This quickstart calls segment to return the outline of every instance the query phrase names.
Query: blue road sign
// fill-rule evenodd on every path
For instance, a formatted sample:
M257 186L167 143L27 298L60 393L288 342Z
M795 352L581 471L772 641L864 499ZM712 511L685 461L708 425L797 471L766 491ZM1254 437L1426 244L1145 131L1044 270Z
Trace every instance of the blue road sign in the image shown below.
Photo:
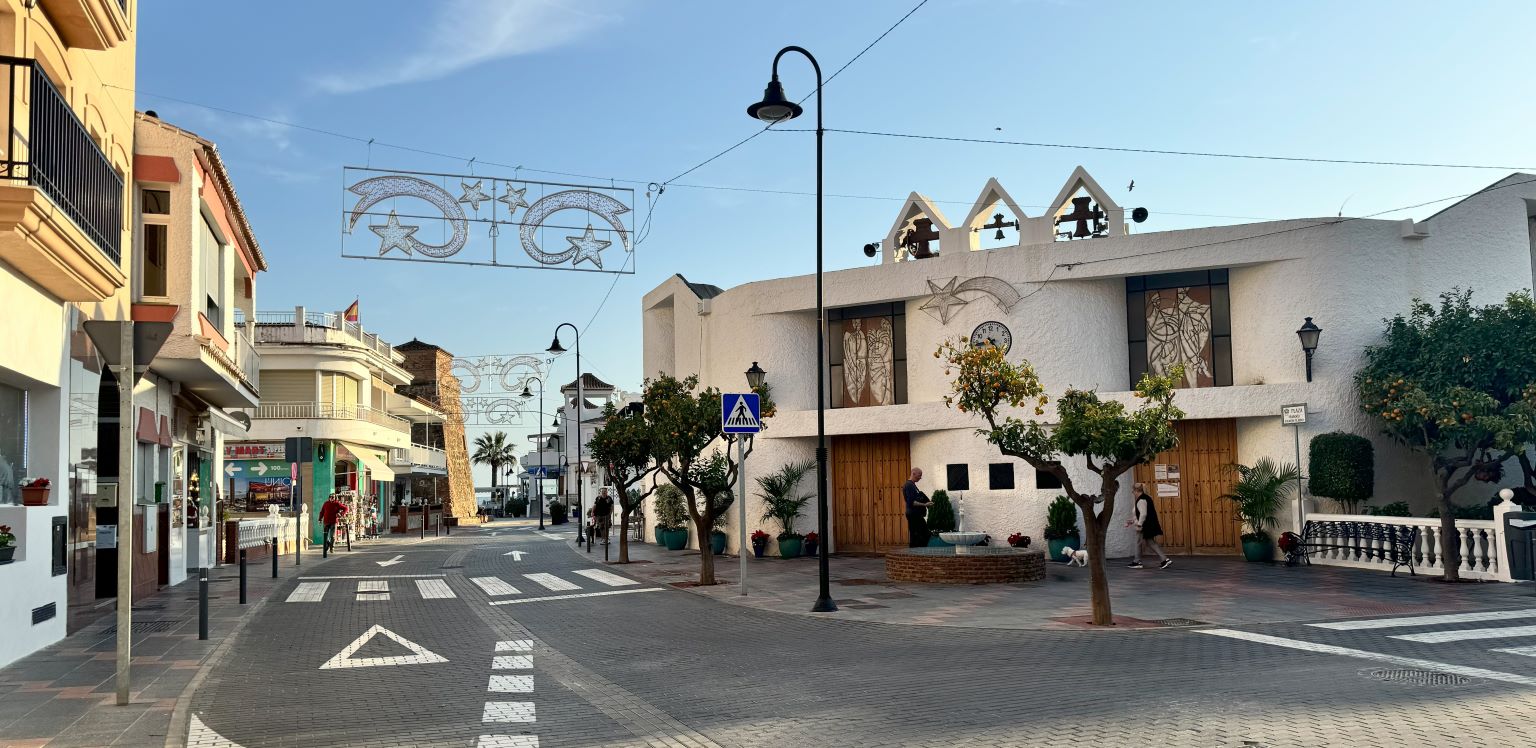
M754 434L762 431L760 404L760 396L755 393L722 393L722 425L724 434Z

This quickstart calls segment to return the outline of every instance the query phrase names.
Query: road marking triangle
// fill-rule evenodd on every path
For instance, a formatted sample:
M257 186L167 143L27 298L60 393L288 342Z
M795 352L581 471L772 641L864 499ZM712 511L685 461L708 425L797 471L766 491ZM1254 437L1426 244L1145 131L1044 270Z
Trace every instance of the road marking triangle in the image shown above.
M380 625L374 625L322 665L318 669L339 669L416 664L424 664L448 662L446 658L430 651L418 644L396 634ZM375 636L382 634L415 654L408 656L375 657L369 658L353 658L352 656Z

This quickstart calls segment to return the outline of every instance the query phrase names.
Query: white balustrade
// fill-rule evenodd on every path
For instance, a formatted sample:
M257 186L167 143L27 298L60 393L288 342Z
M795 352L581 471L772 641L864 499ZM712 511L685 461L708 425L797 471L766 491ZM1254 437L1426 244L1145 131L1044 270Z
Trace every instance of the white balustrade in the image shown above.
M1502 572L1504 540L1495 520L1456 520L1455 526L1460 538L1460 576L1470 579L1507 580L1507 576ZM1307 520L1321 522L1348 522L1371 523L1419 529L1411 552L1414 573L1440 575L1444 569L1440 542L1441 526L1439 518L1392 517L1367 515L1325 514L1308 513ZM1354 538L1345 534L1334 536L1317 536L1315 540L1353 547L1318 550L1309 554L1313 564L1384 570L1392 570L1393 564L1389 551L1389 541ZM1398 559L1406 567L1408 559ZM1364 550L1374 551L1369 556Z

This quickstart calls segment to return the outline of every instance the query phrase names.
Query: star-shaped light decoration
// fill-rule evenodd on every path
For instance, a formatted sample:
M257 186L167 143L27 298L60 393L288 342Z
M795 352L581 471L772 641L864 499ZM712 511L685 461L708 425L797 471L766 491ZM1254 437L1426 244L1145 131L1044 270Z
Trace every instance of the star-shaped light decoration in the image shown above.
M482 191L482 186L483 180L478 180L472 185L460 181L463 189L463 194L458 198L457 202L462 203L469 203L474 210L478 212L480 203L492 199Z
M595 237L593 227L589 224L583 236L579 237L570 236L566 237L576 251L571 263L573 267L584 260L592 262L599 270L603 267L600 254L601 251L611 245L612 241L600 240Z
M529 207L529 203L525 200L526 188L514 189L508 188L506 193L495 199L505 204L508 209L508 217L511 218L519 207L525 208Z
M941 286L932 280L926 281L932 295L919 308L938 320L943 324L947 324L957 309L967 305L968 301L957 296L955 290L958 278L953 276L947 283Z
M416 225L401 225L395 211L391 210L385 224L378 225L370 224L368 228L382 238L378 255L382 256L392 249L398 249L407 255L412 254L412 243L416 241L412 236L420 227Z

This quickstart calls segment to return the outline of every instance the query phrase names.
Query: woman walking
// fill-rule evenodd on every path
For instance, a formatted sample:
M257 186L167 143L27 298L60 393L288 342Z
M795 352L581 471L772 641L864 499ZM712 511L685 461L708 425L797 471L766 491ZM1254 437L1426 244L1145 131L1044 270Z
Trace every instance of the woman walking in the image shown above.
M1159 522L1154 501L1145 491L1145 484L1138 482L1133 485L1133 501L1134 511L1133 518L1127 522L1127 527L1134 526L1138 533L1136 549L1129 567L1135 569L1144 568L1141 558L1143 544L1151 549L1160 558L1160 568L1166 569L1173 563L1155 539L1163 533Z

